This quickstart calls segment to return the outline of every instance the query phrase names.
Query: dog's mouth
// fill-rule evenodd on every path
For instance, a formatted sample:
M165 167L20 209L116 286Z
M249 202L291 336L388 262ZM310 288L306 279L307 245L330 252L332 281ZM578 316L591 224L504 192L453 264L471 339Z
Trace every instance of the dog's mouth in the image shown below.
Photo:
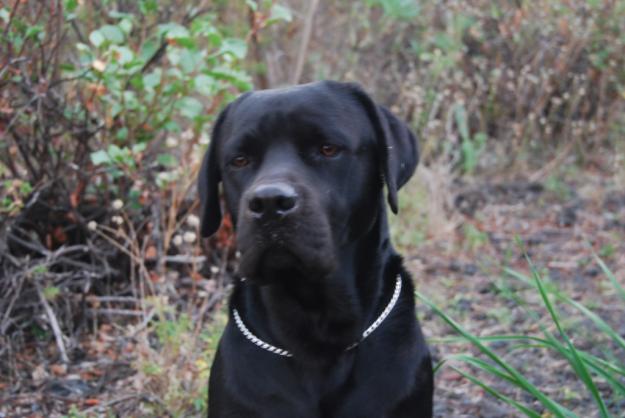
M294 277L299 277L311 280L317 280L327 275L335 269L335 260L331 249L332 245L325 240L323 243L310 237L302 237L285 240L269 236L264 238L242 236L239 242L239 248L241 255L239 266L240 275L259 284L267 284L279 282L283 280L290 280Z
M265 246L259 246L242 251L239 267L239 273L243 276L259 284L265 284L274 283L280 280L296 275L300 275L306 272L306 261L291 250L281 245L269 245Z
M267 249L261 256L258 262L257 272L257 276L261 278L272 278L277 279L283 277L287 277L291 275L298 274L300 269L298 266L302 266L302 261L294 254L288 250L283 248Z

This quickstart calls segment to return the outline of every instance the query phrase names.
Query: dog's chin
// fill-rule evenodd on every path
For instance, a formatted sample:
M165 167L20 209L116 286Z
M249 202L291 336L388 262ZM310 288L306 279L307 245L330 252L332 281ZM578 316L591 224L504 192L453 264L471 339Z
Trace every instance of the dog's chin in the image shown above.
M261 250L254 250L242 253L239 268L240 275L253 282L260 285L276 284L286 280L292 280L295 278L302 278L308 280L316 280L331 273L335 268L334 264L329 262L321 263L313 257L307 257L307 255L298 255L286 248L280 247L272 247Z

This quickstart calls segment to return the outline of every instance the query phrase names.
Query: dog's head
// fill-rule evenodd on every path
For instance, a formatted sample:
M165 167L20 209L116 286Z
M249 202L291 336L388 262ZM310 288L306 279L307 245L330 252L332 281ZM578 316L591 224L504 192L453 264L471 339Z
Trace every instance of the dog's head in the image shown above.
M264 281L286 274L297 273L312 279L325 276L336 268L338 249L354 241L370 230L383 207L380 197L386 183L390 208L397 214L397 191L412 176L418 161L417 142L409 129L386 109L375 104L361 88L355 84L326 81L282 89L246 93L225 108L216 120L209 148L204 158L199 177L199 191L201 202L201 232L204 238L215 233L221 222L219 183L223 184L226 207L233 219L237 233L238 248L241 253L240 273L253 280Z

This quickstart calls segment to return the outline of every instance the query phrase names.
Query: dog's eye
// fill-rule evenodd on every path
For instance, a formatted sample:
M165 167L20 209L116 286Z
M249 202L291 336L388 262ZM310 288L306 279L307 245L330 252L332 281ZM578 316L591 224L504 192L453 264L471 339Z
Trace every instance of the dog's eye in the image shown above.
M250 162L248 158L244 156L237 156L231 160L231 165L237 168L241 168L247 166Z
M319 150L322 155L326 157L332 157L336 156L339 152L340 150L338 146L337 145L329 144L325 144L321 146Z

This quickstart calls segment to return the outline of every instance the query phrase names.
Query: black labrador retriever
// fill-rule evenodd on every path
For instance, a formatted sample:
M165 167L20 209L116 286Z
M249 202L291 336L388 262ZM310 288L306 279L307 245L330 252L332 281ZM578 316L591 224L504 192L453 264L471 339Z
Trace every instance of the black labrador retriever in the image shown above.
M209 417L324 418L367 418L432 417L433 378L430 355L416 317L412 281L390 243L383 192L386 184L389 206L397 214L397 191L412 176L418 161L417 141L409 129L386 109L377 104L356 84L325 81L287 88L246 93L225 108L219 116L199 176L203 237L215 233L221 222L219 183L223 184L224 203L235 224L240 255L239 280L230 299L230 320L221 339L210 377Z

